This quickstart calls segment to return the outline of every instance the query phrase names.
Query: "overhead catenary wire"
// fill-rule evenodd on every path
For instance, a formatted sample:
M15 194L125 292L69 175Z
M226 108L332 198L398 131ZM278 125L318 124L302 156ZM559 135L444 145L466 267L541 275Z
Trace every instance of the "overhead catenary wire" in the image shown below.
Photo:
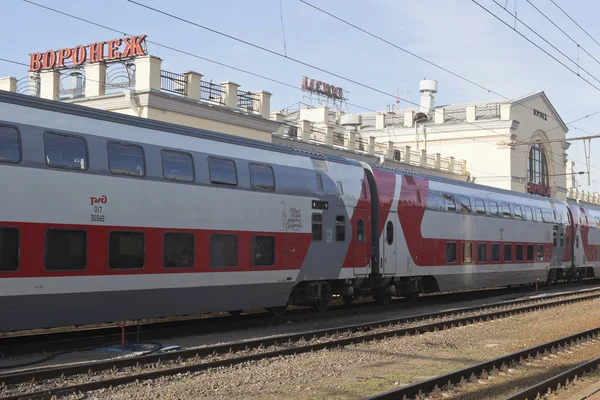
M589 34L587 30L586 30L578 23L562 8L553 0L549 0L564 14L574 23L589 37L599 46L600 46L600 44L593 36Z

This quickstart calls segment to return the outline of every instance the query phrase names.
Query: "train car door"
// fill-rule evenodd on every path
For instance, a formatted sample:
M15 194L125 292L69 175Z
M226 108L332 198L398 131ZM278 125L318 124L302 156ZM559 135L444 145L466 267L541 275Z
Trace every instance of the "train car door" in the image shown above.
M398 220L396 212L390 211L388 218L384 227L382 238L382 260L381 264L383 268L383 274L387 276L396 274L396 269L397 265L396 260L396 225Z
M354 225L352 228L354 233L352 239L352 247L354 271L354 275L359 276L363 276L369 273L370 260L371 256L369 241L371 230L370 211L365 208L355 208L353 217Z

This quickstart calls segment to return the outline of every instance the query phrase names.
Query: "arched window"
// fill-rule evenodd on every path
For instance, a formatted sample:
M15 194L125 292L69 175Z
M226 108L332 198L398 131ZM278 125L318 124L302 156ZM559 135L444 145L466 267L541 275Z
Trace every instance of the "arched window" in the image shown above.
M529 153L528 162L528 181L534 184L539 185L545 187L549 187L548 167L546 158L545 153L540 143L534 143L530 149Z

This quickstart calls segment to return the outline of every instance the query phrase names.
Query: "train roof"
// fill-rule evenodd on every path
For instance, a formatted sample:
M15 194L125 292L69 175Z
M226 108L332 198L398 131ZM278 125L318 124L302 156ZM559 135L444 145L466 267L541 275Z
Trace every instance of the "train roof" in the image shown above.
M197 128L140 117L127 115L64 102L40 98L22 94L4 91L0 91L0 103L8 103L26 107L31 107L49 111L89 118L160 131L167 133L189 136L259 149L323 160L350 165L361 166L360 162L353 159L292 148L293 147L246 138L224 133ZM247 115L251 118L261 118L257 116Z

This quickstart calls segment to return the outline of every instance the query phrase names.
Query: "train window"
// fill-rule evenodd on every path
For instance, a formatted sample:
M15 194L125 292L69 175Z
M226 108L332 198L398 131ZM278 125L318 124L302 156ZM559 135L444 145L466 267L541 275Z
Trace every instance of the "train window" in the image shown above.
M561 231L560 234L560 246L561 248L564 247L564 232Z
M17 163L21 163L21 144L19 131L15 128L6 126L0 126L0 162Z
M233 160L213 157L209 157L208 162L210 178L211 183L235 186L237 186L237 172L235 163Z
M323 220L322 215L323 214L313 214L312 217L312 240L315 241L322 241Z
M471 213L471 203L470 199L466 197L460 196L459 198L461 209L461 213Z
M46 164L51 167L81 170L88 170L87 146L85 141L82 137L53 133L45 132L44 137Z
M534 220L538 222L543 222L542 213L541 209L537 208L535 208L535 215Z
M14 271L18 269L19 263L19 230L15 228L0 228L0 271Z
M542 245L537 245L537 260L539 261L543 261L544 259L544 246Z
M324 189L322 174L320 173L316 173L317 186L318 190L323 191Z
M163 175L165 179L170 180L188 182L193 182L195 179L193 159L190 153L167 150L162 150L161 153L163 169Z
M227 234L215 234L211 236L210 253L210 266L213 268L219 268L236 267L238 262L238 240L237 235Z
M163 266L166 268L191 268L194 264L194 235L190 233L165 233L163 237Z
M345 194L344 193L343 185L341 181L336 181L337 189L339 194L341 195Z
M145 260L145 246L144 233L140 232L118 231L114 231L109 233L109 268L114 269L139 269L143 268Z
M514 215L515 219L523 219L523 216L521 206L517 205L518 206L514 206Z
M477 252L478 256L477 261L481 263L485 263L487 260L487 256L486 251L487 253L487 247L486 243L478 243L477 248Z
M500 245L496 243L493 243L491 246L491 261L494 262L498 262L500 259Z
M457 260L457 249L456 242L447 242L446 245L446 262L449 263L455 263Z
M510 205L506 203L502 203L502 213L503 217L507 218L511 218L511 209Z
M46 230L45 239L45 266L47 270L85 270L87 262L87 235L86 231L74 230L53 230Z
M387 223L386 230L386 237L387 243L388 245L392 245L394 238L394 227L392 221L388 221Z
M256 267L259 266L271 266L275 265L275 236L262 236L256 235L253 236L252 245L253 250L252 259L252 265Z
M543 209L545 210L542 210L542 220L545 222L550 222L550 223L554 222L554 215L552 211L547 209Z
M512 244L504 244L504 262L511 261L512 261Z
M489 209L490 215L497 216L499 215L499 210L497 202L493 201L489 201Z
M475 205L476 213L479 214L486 214L486 210L485 203L483 200L479 199L475 199Z
M516 250L515 260L518 261L523 261L523 245L521 244L517 244L516 247L515 252Z
M533 212L531 207L525 206L524 209L524 219L527 220L534 221L534 217Z
M345 240L345 217L343 216L338 216L340 215L336 216L336 241L340 242L344 242Z
M272 167L266 165L250 163L249 165L251 185L253 189L273 191L275 190L275 184L274 173Z
M472 243L468 242L463 242L462 250L463 252L463 264L469 264L473 262L472 255Z
M527 261L533 261L534 259L534 247L532 244L528 244L527 247Z
M144 153L142 147L136 145L112 142L108 142L108 150L109 170L112 174L144 177L145 171Z
M430 191L428 196L427 203L427 208L432 210L441 211L445 210L445 207L443 199L440 193L436 191Z
M456 206L454 197L452 195L444 194L443 195L444 202L446 210L446 211L450 211L452 212L456 211Z
M360 244L361 243L365 241L364 230L364 222L362 218L357 221L357 240Z

